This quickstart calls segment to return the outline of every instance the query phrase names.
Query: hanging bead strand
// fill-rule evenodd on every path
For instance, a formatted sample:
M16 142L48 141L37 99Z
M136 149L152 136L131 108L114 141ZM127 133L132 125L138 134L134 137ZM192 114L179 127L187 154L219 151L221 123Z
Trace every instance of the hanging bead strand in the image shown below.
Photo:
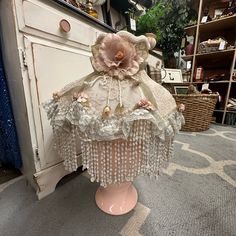
M113 162L114 172L114 183L117 183L117 160L119 157L118 143L118 139L114 144L115 154Z
M94 141L94 158L95 170L95 174L96 182L99 182L99 163L98 148L98 142L96 141Z
M108 161L108 167L107 165L108 173L108 184L111 184L112 182L112 160L113 154L112 150L113 150L112 148L113 142L109 142L107 143L108 153L107 159Z

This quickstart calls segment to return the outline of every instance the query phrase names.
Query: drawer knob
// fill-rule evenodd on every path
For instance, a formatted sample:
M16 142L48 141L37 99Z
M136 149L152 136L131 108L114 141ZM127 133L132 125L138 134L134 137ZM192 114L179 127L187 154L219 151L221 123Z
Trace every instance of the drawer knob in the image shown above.
M70 24L67 20L63 19L61 20L59 26L60 24L60 29L64 32L68 33L71 29L71 25Z

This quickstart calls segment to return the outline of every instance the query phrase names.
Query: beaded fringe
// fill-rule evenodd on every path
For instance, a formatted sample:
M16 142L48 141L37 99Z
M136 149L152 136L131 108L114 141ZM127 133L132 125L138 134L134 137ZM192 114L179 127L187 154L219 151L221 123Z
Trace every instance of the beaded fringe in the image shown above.
M127 140L123 139L118 139L111 141L99 141L81 140L82 162L84 170L86 167L93 183L95 180L105 187L109 184L117 183L121 183L125 181L133 181L135 177L141 174L145 174L156 177L159 175L162 164L169 159L172 154L173 144L173 139L163 141L158 136L154 136L152 132L152 123L145 120L136 120L133 124L132 130ZM75 171L78 167L78 160L77 155L78 144L76 143L79 139L80 134L77 126L71 126L71 132L66 136L64 131L60 134L57 130L55 137L56 137L56 144L59 148L60 154L64 159L65 168L70 171Z

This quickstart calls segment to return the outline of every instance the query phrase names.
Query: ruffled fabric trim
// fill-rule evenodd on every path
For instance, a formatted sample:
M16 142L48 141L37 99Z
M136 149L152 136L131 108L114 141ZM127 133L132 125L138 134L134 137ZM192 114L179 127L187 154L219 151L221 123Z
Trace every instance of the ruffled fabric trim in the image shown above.
M171 112L167 117L163 117L159 114L158 110L153 111L149 111L145 109L141 108L136 109L132 112L121 116L112 115L110 118L104 119L100 116L93 114L93 111L82 106L80 102L76 101L70 102L72 103L66 102L65 103L51 99L50 101L45 103L44 107L47 113L49 119L54 130L59 132L61 130L69 132L72 125L77 126L81 133L81 138L85 141L89 140L98 141L106 141L118 139L127 139L128 137L134 121L141 120L145 120L150 122L153 124L153 128L152 132L162 140L164 141L172 137L179 131L181 127L184 122L184 118L181 112L176 110Z

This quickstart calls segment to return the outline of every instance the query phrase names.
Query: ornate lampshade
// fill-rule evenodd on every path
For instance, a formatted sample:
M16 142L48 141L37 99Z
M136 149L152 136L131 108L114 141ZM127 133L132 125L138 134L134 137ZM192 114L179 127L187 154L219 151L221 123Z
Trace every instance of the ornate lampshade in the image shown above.
M106 187L113 184L131 181L139 174L145 174L158 177L161 167L171 156L173 152L173 138L180 128L183 121L182 113L178 110L174 99L168 91L148 77L145 71L145 63L150 45L148 38L144 36L137 37L125 31L121 31L116 34L101 34L92 48L93 57L91 61L94 68L94 72L64 87L61 91L54 93L53 99L44 104L53 129L57 148L64 161L65 168L70 171L74 171L78 168L77 157L77 143L81 141L83 165L87 169L92 181L98 181L102 187Z

